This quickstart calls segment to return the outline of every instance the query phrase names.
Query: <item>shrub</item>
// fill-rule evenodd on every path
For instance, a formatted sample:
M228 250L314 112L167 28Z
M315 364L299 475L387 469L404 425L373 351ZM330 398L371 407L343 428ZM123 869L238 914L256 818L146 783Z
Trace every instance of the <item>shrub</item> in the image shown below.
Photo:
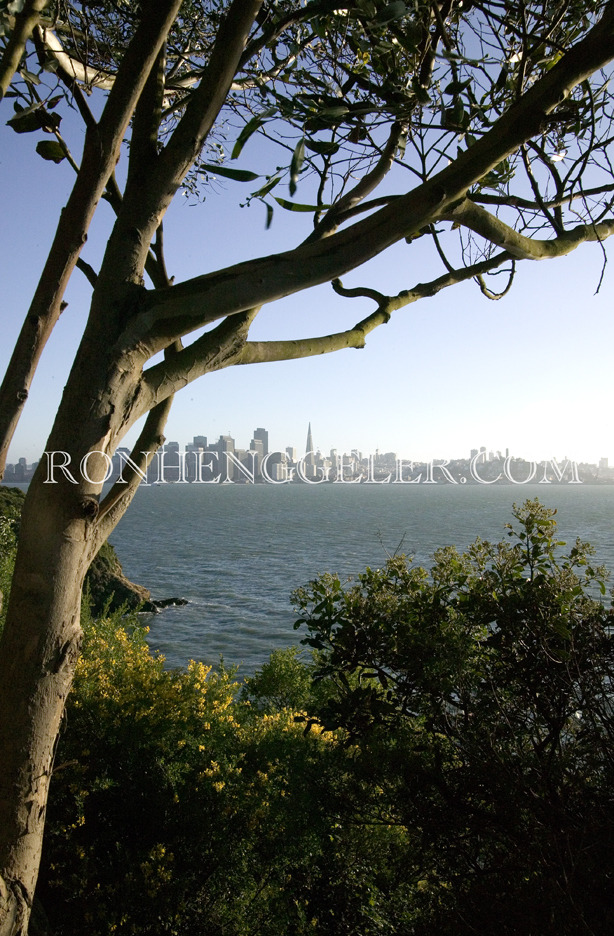
M343 794L347 810L362 822L387 821L403 827L414 844L408 855L405 881L411 886L414 933L463 934L607 934L614 929L611 895L614 859L614 763L611 741L614 734L612 614L596 596L605 593L604 570L591 565L591 549L579 541L563 556L555 536L554 513L533 500L513 511L521 529L508 532L514 541L494 545L478 541L462 556L450 548L439 550L430 573L413 567L402 557L391 559L382 570L369 570L347 589L333 576L324 576L296 594L309 635L304 641L322 655L319 676L335 683L336 692L318 718L326 728L343 728L355 754Z
M392 921L399 876L388 870L399 863L398 832L381 829L375 839L359 827L340 821L328 795L346 769L347 753L317 729L307 736L289 708L258 713L254 705L236 700L240 687L230 671L215 672L196 662L185 670L165 671L162 658L148 651L143 628L114 614L95 622L86 617L84 650L67 707L67 723L60 740L50 799L47 836L38 893L56 936L158 933L280 936L284 933L372 934L393 931L380 925L385 915ZM287 692L297 699L305 685L300 673L295 688L286 680ZM291 661L294 650L280 657ZM278 667L278 654L269 667Z

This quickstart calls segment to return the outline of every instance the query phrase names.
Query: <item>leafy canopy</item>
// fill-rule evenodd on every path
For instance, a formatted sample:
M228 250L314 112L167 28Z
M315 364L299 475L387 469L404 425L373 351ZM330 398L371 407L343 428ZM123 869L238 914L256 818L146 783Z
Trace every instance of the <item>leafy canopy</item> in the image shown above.
M494 126L502 114L561 59L601 16L606 3L474 2L447 0L443 3L359 0L338 7L328 0L303 4L284 0L263 5L213 134L207 139L204 156L193 165L185 184L195 195L220 177L244 183L254 182L258 174L233 162L249 160L249 140L255 132L277 143L278 166L247 197L266 202L269 224L275 207L313 212L315 221L372 167L393 134L399 171L396 184L403 190L431 177ZM560 234L569 220L599 220L608 212L611 175L606 149L611 137L611 107L605 74L578 85L544 122L540 135L486 174L471 192L476 201L508 208L510 220L529 235L546 224ZM68 155L60 130L60 100L72 101L65 71L77 73L84 88L110 88L138 23L141 6L132 2L63 3L50 3L38 42L23 62L8 97L14 97L15 116L8 121L17 133L43 131L58 138L38 140L37 150L43 158L59 162ZM164 93L158 134L161 146L168 139L198 86L228 4L221 0L184 3L167 37ZM293 201L300 181L307 195L299 202ZM287 183L290 198L279 197L279 183ZM3 16L7 35L11 20L6 8Z

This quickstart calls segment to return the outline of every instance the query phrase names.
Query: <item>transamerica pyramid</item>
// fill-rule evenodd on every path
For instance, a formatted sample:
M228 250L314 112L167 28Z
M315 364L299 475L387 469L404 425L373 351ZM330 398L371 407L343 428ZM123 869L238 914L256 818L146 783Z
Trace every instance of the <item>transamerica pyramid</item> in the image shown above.
M311 465L315 464L315 451L312 436L311 425L309 422L308 430L306 446L306 453L305 463Z

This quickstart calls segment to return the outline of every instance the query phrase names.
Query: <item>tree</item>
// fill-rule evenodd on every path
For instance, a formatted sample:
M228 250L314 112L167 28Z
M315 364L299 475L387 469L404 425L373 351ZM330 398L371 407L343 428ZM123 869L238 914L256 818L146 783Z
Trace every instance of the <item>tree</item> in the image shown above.
M555 934L610 933L613 921L611 900L613 804L612 793L613 668L612 611L595 597L605 593L604 570L592 564L592 549L579 541L565 554L556 538L555 512L532 500L513 510L519 527L509 532L517 541L494 544L476 541L463 556L450 546L437 551L430 574L397 556L379 570L370 569L345 588L336 576L323 576L295 596L309 634L303 642L317 650L320 662L318 678L329 687L329 703L311 721L344 730L354 752L352 777L339 798L355 822L383 822L406 830L414 844L407 857L406 883L413 884L414 933Z
M517 260L561 257L588 240L600 243L614 231L608 194L614 189L606 150L612 133L605 69L614 56L614 4L468 3L454 0L406 7L401 1L353 0L341 8L328 0L268 3L255 1L100 3L54 3L32 32L33 52L27 44L28 25L18 41L26 50L11 87L15 109L10 125L18 132L40 129L56 136L37 145L41 157L73 161L76 179L0 391L0 471L43 347L60 313L66 283L78 264L94 286L90 314L46 449L69 452L78 475L47 486L41 464L28 492L0 657L0 936L25 931L36 878L55 740L80 647L79 592L90 561L127 508L141 479L139 474L158 448L174 393L204 374L233 365L298 358L363 345L368 335L398 308L474 277L485 295L496 298L485 275ZM241 126L231 154L236 159L254 131L278 139L287 162L249 196L280 207L313 213L313 231L294 249L172 284L164 267L162 220L177 190L215 173L244 182L254 174L224 163L220 124L223 117ZM296 341L249 342L249 328L263 304L330 280L341 296L369 296L377 310L350 330ZM429 236L446 269L442 275L390 298L368 288L346 290L337 278L399 241ZM108 199L118 216L98 273L78 258L99 198ZM145 417L129 481L99 498L106 460L138 418ZM64 93L76 105L88 129L79 166L63 141L56 106ZM453 265L440 241L444 221L462 232L462 258ZM121 193L113 173L131 122L127 180ZM95 120L81 88L109 90L101 116ZM3 4L3 28L16 37L21 21L12 18L20 3ZM385 177L395 178L402 194L370 197ZM299 183L312 190L311 205L292 201ZM285 177L289 182L290 200L271 195ZM206 325L208 331L184 348L181 340ZM39 83L48 69L52 87ZM568 153L565 172L557 160ZM165 361L149 363L161 351ZM554 236L538 238L544 227Z

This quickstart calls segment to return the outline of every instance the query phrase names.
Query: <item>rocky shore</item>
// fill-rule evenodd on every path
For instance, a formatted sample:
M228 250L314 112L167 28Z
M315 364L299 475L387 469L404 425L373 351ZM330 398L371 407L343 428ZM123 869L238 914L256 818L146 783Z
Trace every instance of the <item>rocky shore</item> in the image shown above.
M150 591L143 586L132 582L124 575L120 560L117 556L114 548L109 542L105 542L94 559L86 576L83 593L89 596L93 616L101 614L105 608L115 610L123 605L132 610L138 609L143 612L156 613L167 607L187 604L186 599L174 597L162 599L152 599ZM22 490L14 487L0 486L0 515L12 519L18 525L25 494Z

